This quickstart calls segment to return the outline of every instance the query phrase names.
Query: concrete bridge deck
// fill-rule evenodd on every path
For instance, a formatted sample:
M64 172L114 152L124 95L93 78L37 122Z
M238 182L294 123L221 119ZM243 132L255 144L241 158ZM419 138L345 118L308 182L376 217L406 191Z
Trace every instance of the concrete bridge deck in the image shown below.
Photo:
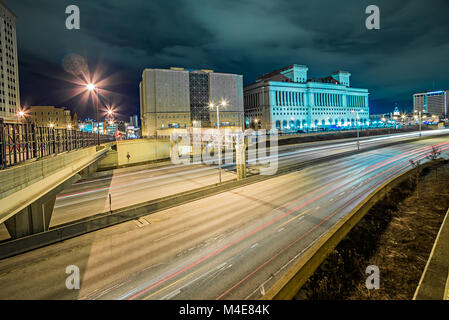
M13 238L17 238L47 230L49 226L57 193L81 178L81 174L87 174L95 171L95 165L97 161L104 157L110 148L112 144L105 144L100 146L94 146L53 155L37 160L32 160L0 171L0 223L4 222L9 232Z

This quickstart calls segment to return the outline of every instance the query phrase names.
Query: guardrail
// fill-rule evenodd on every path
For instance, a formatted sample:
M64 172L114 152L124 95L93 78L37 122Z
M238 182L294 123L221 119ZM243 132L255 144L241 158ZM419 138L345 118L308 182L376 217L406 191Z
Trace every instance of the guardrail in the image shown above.
M97 133L81 132L76 130L46 127L42 127L31 123L6 123L0 118L0 169L2 169L19 164L31 159L44 157L50 155L96 145L98 141ZM100 143L110 142L114 140L114 136L104 135L100 135Z

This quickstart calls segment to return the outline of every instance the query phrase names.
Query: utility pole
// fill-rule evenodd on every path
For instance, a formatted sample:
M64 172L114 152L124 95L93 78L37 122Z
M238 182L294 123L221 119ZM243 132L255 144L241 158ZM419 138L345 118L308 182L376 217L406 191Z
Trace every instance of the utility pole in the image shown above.
M219 107L217 104L216 109L217 120L218 136L218 142L219 146L218 150L219 166L219 182L221 185L222 181L221 162L221 155L222 157L221 150L221 135L220 131L219 112Z
M422 116L421 118L422 111L419 111L419 135L421 138L422 134Z

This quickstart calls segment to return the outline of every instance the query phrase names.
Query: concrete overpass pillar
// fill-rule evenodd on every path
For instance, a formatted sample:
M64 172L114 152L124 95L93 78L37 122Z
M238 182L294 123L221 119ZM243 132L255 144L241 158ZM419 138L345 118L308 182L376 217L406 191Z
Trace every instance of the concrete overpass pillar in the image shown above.
M246 178L246 145L241 143L237 144L236 143L235 149L236 147L236 155L237 175L237 179L240 180Z
M15 239L23 237L48 230L56 198L56 194L52 195L46 195L32 204L23 209L18 213L9 219L5 221L5 225L11 237Z
M40 198L30 205L29 205L13 216L5 221L5 225L12 239L15 239L46 231L49 229L51 218L55 203L57 194L69 185L70 185L82 178L77 174L59 186L55 188Z
M97 171L98 164L95 162L84 169L79 173L83 176L89 176L93 174Z

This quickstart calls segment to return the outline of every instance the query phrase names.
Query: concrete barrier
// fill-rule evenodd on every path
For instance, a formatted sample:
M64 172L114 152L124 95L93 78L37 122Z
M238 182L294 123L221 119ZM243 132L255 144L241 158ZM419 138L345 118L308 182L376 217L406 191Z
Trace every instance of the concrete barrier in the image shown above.
M105 158L98 162L98 170L106 170L119 167L150 162L170 158L170 139L136 139L134 140L123 140L115 142L115 147L109 151Z
M265 294L261 299L264 300L290 300L294 298L300 289L326 258L345 237L352 229L369 211L372 207L394 188L407 179L414 170L409 170L390 180L384 183L376 189L349 213L339 221L310 248ZM435 165L429 162L422 165L422 169Z
M448 250L449 246L449 210L448 210L441 226L420 281L414 295L413 300L449 300L449 254Z

